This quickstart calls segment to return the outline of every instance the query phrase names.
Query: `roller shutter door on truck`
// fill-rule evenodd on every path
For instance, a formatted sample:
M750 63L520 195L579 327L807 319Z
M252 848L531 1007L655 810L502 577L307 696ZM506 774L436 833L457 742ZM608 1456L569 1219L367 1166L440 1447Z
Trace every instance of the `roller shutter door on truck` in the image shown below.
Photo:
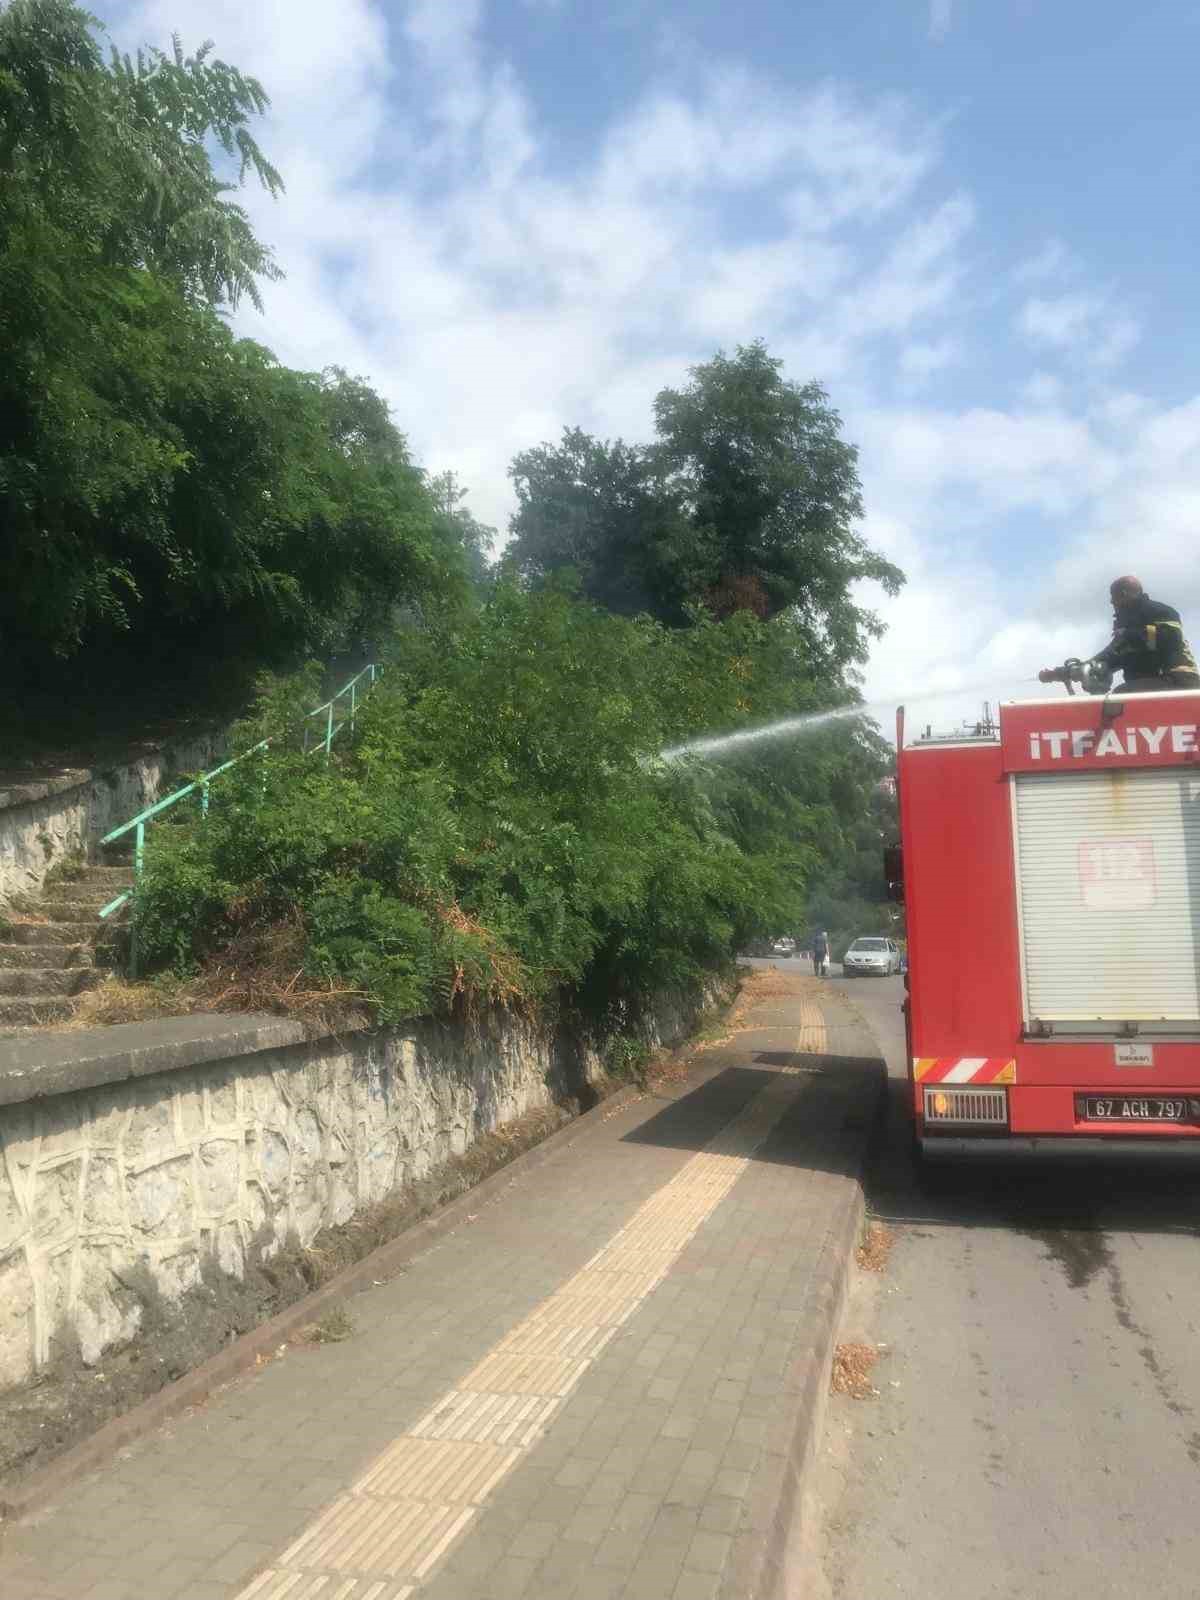
M1137 1020L1200 1027L1200 776L1175 768L1018 775L1015 780L1016 868L1027 1020L1094 1022Z

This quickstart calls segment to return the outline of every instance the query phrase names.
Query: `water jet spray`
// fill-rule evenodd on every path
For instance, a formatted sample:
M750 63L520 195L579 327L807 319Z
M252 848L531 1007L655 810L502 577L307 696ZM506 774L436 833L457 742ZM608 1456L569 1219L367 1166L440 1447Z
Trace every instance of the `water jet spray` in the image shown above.
M856 717L871 717L877 712L887 712L899 704L916 704L936 698L957 697L984 691L993 686L994 680L974 686L957 686L929 693L900 695L883 700L856 703L834 709L787 717L774 722L721 735L701 736L667 748L660 753L660 760L671 763L690 756L717 758L757 743L780 738L799 737L824 726Z

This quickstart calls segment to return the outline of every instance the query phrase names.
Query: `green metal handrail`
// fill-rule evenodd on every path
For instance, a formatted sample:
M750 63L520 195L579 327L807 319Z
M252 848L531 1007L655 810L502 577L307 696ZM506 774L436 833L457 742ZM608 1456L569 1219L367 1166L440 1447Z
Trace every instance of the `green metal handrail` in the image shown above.
M268 738L162 799L107 834L99 842L102 847L111 844L134 831L134 885L120 894L99 911L100 919L106 919L133 898L143 868L146 824L198 791L202 816L207 816L209 803L209 786L213 779L255 754L267 749L272 741ZM333 740L347 725L353 730L359 698L359 686L365 678L369 680L362 692L363 697L370 692L383 668L372 662L339 690L328 701L305 714L304 753L311 754L321 750L329 760ZM317 742L310 743L309 720L320 716L325 718L325 725ZM350 698L349 713L338 723L334 710L336 703L348 694ZM136 927L135 940L131 956L130 973L136 977Z

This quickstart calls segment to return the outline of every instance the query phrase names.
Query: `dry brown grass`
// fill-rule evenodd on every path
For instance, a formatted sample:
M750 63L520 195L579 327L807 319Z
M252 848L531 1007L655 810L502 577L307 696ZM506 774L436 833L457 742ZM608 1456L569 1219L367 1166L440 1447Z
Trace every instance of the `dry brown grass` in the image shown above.
M335 1306L317 1321L301 1329L298 1337L301 1342L317 1345L342 1342L354 1334L354 1323L343 1306Z
M247 927L238 932L190 979L161 975L145 982L110 976L76 998L74 1015L68 1022L45 1025L45 1031L114 1025L203 1012L269 1013L300 1021L316 1036L372 1026L374 1011L363 991L305 973L305 930L299 914L267 927ZM481 985L461 963L454 970L450 997L457 1013L469 1019L483 1006L519 1012L528 1007L522 963L498 947L491 932L452 902L435 910L443 924L482 943L487 951L489 979ZM786 977L772 968L752 971L743 979L734 1005L688 1045L688 1054L725 1041L747 1026L746 1013L761 1000L795 997L813 982L799 975ZM688 1066L673 1050L657 1053L647 1067L647 1076L664 1082L684 1080Z
M74 1028L140 1021L201 1011L271 1013L300 1021L317 1034L370 1026L374 1013L363 990L314 977L305 971L306 937L302 920L297 914L266 927L247 926L237 933L188 980L160 977L142 983L111 976L79 998L73 1020L61 1026ZM456 964L451 977L450 1001L465 1015L471 1015L481 1003L516 1010L524 1000L524 973L519 961L501 949L489 931L453 903L435 909L438 917L451 930L472 935L487 951L489 979L481 986L463 964ZM236 924L239 906L230 907L230 920Z
M356 988L313 977L305 972L305 931L298 915L264 928L248 929L237 934L209 961L189 987L206 1010L277 1013L302 1022L318 1033L369 1024L371 1013L364 993Z
M686 1082L690 1072L690 1063L685 1054L664 1051L652 1057L646 1068L647 1084L661 1086Z
M203 1011L271 1013L301 1021L316 1034L368 1025L372 1016L362 991L311 977L304 972L304 931L297 918L262 929L242 931L194 977L185 980L163 975L144 982L111 976L77 998L73 1019L63 1026L76 1028L142 1021Z
M734 1004L712 1032L702 1034L696 1048L700 1050L710 1049L726 1043L739 1033L754 1025L746 1019L751 1009L765 1000L797 998L813 986L813 980L802 975L785 975L772 966L764 969L753 969L744 977Z
M435 914L444 925L455 932L471 936L486 952L490 973L489 979L483 989L470 981L466 966L457 962L453 969L450 995L451 1001L461 1001L469 1012L480 999L504 1009L514 1009L522 1004L526 997L525 971L519 959L501 946L494 933L454 902L435 906Z
M838 1344L834 1354L831 1379L831 1388L834 1393L857 1399L876 1398L879 1392L870 1381L870 1375L880 1356L879 1350L872 1345L856 1342Z
M881 1223L873 1222L868 1225L862 1243L856 1248L856 1260L859 1267L865 1270L875 1272L883 1272L887 1267L894 1241L893 1237L889 1229Z
M186 984L144 983L134 982L110 975L99 984L76 997L74 1015L63 1027L80 1028L146 1021L166 1016L175 1016L206 1008L194 1002Z
M744 991L756 999L795 997L813 988L815 980L803 974L784 974L774 967L753 970L745 981Z

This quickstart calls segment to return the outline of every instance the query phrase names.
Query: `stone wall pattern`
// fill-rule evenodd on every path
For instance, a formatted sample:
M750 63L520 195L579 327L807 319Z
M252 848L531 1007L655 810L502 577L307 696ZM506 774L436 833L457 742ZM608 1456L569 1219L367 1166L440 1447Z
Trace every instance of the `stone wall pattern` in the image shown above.
M21 783L0 791L0 905L39 892L50 869L58 862L82 853L94 860L99 839L172 790L190 774L218 765L228 751L228 736L221 732L164 745L124 764L98 771L85 769L43 782Z
M279 1049L0 1107L0 1389L25 1382L51 1355L52 1342L65 1328L74 1331L87 1364L135 1332L142 1312L128 1275L140 1262L150 1269L163 1293L174 1297L199 1281L205 1256L238 1277L251 1250L270 1255L290 1236L307 1245L322 1226L341 1223L425 1176L486 1133L579 1088L600 1073L597 1056L517 1020L500 1016L478 1031L431 1023ZM663 1001L651 1031L654 1043L677 1039L693 1025L697 1004L678 998Z

